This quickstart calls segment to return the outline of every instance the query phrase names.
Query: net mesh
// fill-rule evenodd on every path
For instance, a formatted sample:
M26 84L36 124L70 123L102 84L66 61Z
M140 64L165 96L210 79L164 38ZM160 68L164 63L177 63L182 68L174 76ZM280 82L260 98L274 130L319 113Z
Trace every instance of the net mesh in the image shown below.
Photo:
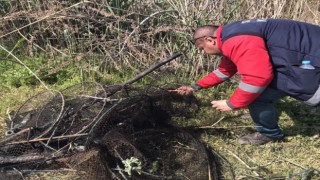
M74 169L80 174L83 179L210 179L218 179L218 168L208 154L206 146L188 132L170 124L174 117L191 117L197 113L198 104L195 96L184 96L174 93L170 93L166 90L175 88L176 84L170 84L158 86L150 85L141 87L137 86L105 85L91 82L87 82L72 86L60 92L48 91L37 95L29 99L19 108L12 119L8 124L8 130L5 138L0 141L0 171L4 177L11 178L13 172L18 172L16 178L21 177L21 173L26 176L25 172L44 170L48 168L66 167Z

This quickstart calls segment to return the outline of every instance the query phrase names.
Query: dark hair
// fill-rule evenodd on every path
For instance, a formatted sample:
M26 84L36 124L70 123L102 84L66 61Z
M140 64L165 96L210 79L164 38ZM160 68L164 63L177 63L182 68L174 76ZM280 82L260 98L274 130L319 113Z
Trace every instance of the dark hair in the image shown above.
M194 39L201 36L213 36L215 31L217 30L219 26L215 25L203 25L205 26L201 26L196 29L193 35L193 39Z
M220 26L214 25L203 25L205 26L201 26L197 28L194 32L193 37L191 41L194 45L195 43L198 39L202 39L204 37L209 37L216 38L215 36L215 32L218 28Z

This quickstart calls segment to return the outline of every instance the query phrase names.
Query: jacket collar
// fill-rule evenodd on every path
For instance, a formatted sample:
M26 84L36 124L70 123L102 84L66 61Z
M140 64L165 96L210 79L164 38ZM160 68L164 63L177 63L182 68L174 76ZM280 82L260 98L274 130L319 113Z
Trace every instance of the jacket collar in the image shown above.
M217 44L220 51L222 52L222 45L221 34L223 27L224 26L219 26L217 30L216 30Z

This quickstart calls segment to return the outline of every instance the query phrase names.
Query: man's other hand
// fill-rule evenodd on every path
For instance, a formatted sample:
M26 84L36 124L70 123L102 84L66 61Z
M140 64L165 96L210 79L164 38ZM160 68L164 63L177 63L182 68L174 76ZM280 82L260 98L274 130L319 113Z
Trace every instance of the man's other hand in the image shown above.
M213 101L211 102L212 106L212 108L216 109L220 111L231 111L232 109L227 105L227 101L225 100L220 100L216 101Z
M182 86L178 88L173 92L175 92L181 95L188 95L192 94L194 90L193 89L191 86Z

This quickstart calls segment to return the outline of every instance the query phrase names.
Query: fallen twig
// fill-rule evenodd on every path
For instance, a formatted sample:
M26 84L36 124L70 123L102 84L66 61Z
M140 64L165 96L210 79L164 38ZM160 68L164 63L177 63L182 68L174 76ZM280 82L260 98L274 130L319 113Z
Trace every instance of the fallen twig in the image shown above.
M0 140L0 145L2 145L8 142L13 140L18 137L19 137L24 134L27 133L28 133L33 129L31 128L28 128L24 129L8 137L1 141Z
M82 97L96 99L102 100L108 102L112 102L119 101L119 99L112 99L109 97L106 98L93 96L85 95L80 95L80 97Z
M23 170L19 170L19 172L15 171L7 171L4 173L9 174L15 174L20 172L23 173L36 173L47 172L51 173L49 172L77 172L77 170L68 168L62 168L60 169L44 170L25 170L27 169Z
M0 165L8 164L12 164L28 162L37 161L48 159L50 158L50 156L42 154L27 154L29 155L13 156L0 156Z
M22 172L15 168L13 168L14 170L15 171L20 175L23 180L25 180L25 179Z
M238 160L247 168L251 170L253 170L253 172L256 176L260 176L256 171L247 164L239 157L235 154L229 150L227 150L228 152Z
M224 116L223 115L220 119L210 126L215 126L216 125L226 117Z
M33 142L45 141L51 139L59 139L70 138L83 136L87 136L88 134L89 133L84 133L82 134L77 134L67 135L61 136L57 136L50 138L39 138L30 140L20 141L16 142L8 143L9 145L16 144L30 143Z
M305 170L308 169L290 160L284 158L280 158L283 160L292 164Z
M237 128L255 128L255 126L231 126L225 127L219 126L215 126L209 125L211 126L202 126L196 127L194 128L201 129L222 129Z

